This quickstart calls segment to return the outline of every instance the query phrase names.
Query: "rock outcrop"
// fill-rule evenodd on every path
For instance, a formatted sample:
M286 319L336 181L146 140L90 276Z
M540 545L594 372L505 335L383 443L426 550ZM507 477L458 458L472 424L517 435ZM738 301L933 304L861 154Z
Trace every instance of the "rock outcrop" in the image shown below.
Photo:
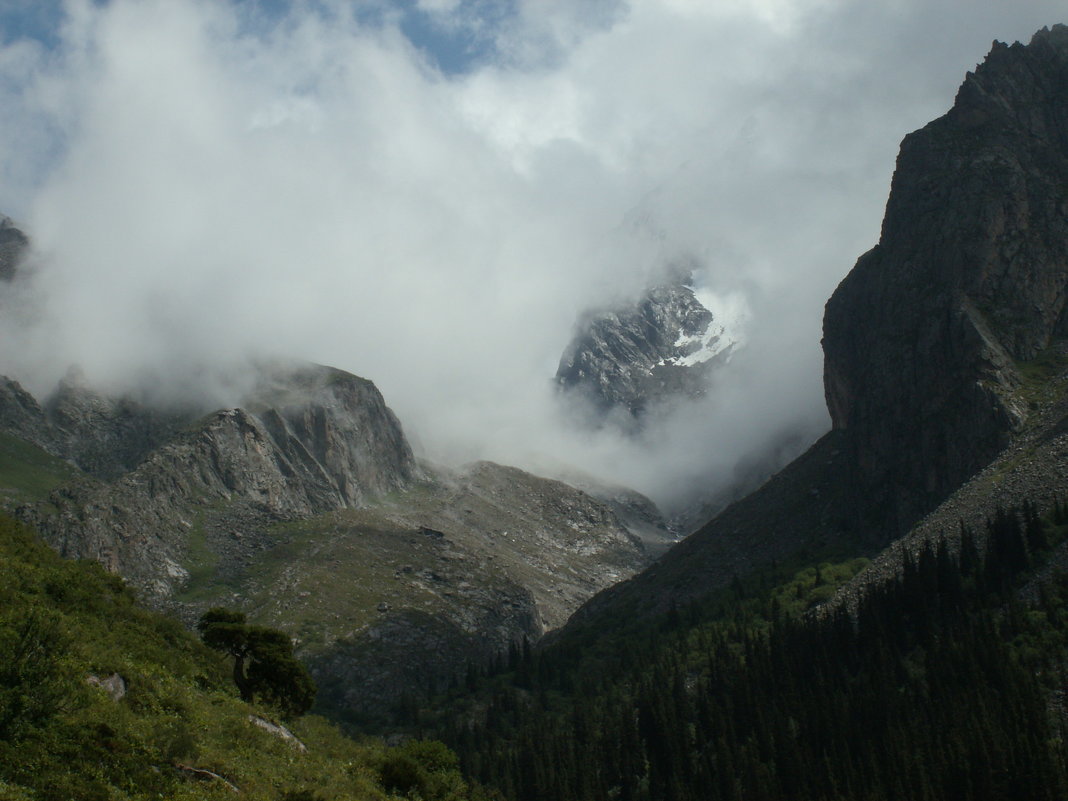
M112 397L101 394L89 386L79 371L71 370L45 402L40 403L16 381L0 375L0 431L33 443L48 452L67 460L89 475L106 480L118 477L133 469L153 450L172 438L196 417L189 411L164 411L146 406L131 397Z
M1051 485L1062 487L1066 384L1050 385L1049 378L1068 363L1068 26L1039 31L1028 46L995 44L986 62L965 78L952 111L903 140L879 245L860 259L827 304L824 329L825 389L834 429L760 489L731 506L641 574L594 597L568 625L574 631L657 612L702 596L758 566L840 541L856 551L858 541L874 549L902 535L976 474L969 491L977 514L988 508L974 499L998 486L998 502L1051 498ZM944 526L972 514L958 503L936 519ZM979 472L1009 448L1024 448L987 472ZM1014 476L1013 492L1002 492L1004 476Z
M879 244L861 258L827 304L824 335L826 396L835 430L843 431L853 459L857 496L867 499L865 524L885 526L887 535L899 534L1000 452L1026 419L1027 409L1017 394L1017 362L1033 359L1068 331L1068 31L1064 25L1037 33L1029 46L996 44L985 62L964 80L950 113L906 137L901 147Z
M25 234L17 227L10 218L0 216L0 280L9 281L14 278L18 264L24 255L29 245L29 241Z
M5 376L0 376L0 430L27 440L43 448L53 437L42 409L36 398L17 382Z
M93 477L55 491L44 505L20 509L20 514L64 555L98 560L156 598L167 597L185 578L190 531L224 519L233 530L261 528L263 522L298 518L358 505L370 497L405 487L417 471L412 452L399 423L371 382L332 368L311 366L270 373L244 407L217 411L194 421L160 414L133 402L106 398L68 381L40 414L37 444L75 462ZM3 416L33 418L35 409L12 382L5 386L13 402Z
M312 512L359 505L368 498L405 487L416 472L413 453L398 421L373 383L337 369L309 366L302 369L275 374L267 372L246 405L260 420L276 451L275 461L280 472L292 481L294 476L306 497L308 508Z
M40 444L47 449L68 459L90 475L107 480L116 478L136 468L148 454L172 438L193 419L194 412L178 410L165 411L150 407L130 397L110 397L93 390L79 370L71 370L43 405L45 427L42 431Z
M633 306L590 314L579 323L577 332L561 359L556 376L557 385L569 396L577 396L587 402L594 423L600 424L608 419L630 430L640 427L641 418L655 405L674 399L700 397L706 392L711 372L726 361L737 344L734 334L700 301L691 285L691 275L687 272L650 289Z

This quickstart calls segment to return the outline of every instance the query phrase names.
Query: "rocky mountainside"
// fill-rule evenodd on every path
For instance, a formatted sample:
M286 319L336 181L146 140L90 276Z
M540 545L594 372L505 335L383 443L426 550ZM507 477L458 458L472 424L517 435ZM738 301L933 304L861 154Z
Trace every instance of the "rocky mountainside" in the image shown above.
M588 403L594 423L601 424L608 418L626 428L637 428L643 415L654 406L674 398L699 397L706 392L710 373L727 360L737 344L736 333L729 330L729 321L718 319L699 298L692 285L692 273L683 272L648 290L633 306L588 314L579 324L575 335L561 359L556 376L557 384L567 396L581 398Z
M72 369L42 406L15 382L6 378L0 378L0 391L4 398L0 429L29 440L50 452L61 456L97 479L114 479L134 469L154 449L163 444L197 416L195 410L153 410L131 397L109 398L90 387L78 370Z
M27 248L29 243L27 237L14 223L10 218L0 216L0 280L10 280L14 277L17 265Z
M99 560L153 596L166 598L187 575L181 564L191 528L218 513L257 522L312 515L358 502L367 496L405 487L415 472L414 458L397 421L372 383L330 368L308 367L273 375L268 386L244 408L222 410L192 421L176 415L159 415L129 399L110 400L68 380L42 408L34 409L25 393L8 381L7 392L19 402L7 417L29 416L31 425L7 430L39 444L47 451L71 461L88 473L85 479L53 492L47 503L22 507L17 512L66 556Z
M637 577L594 598L576 617L574 628L595 626L609 618L658 611L703 595L760 565L840 543L877 549L904 533L1001 454L1007 454L976 482L1013 477L998 497L1003 504L1063 491L1066 481L1059 449L1065 429L1065 385L1055 380L1066 365L1068 240L1068 26L1038 32L1029 45L996 43L987 60L965 79L951 112L903 140L879 245L861 258L827 304L824 329L825 387L834 429L756 492L733 505ZM941 527L986 507L977 484L942 516Z
M196 607L222 602L239 605L255 618L292 631L320 686L321 697L333 712L361 719L386 715L407 696L420 696L463 675L469 665L481 666L526 638L532 643L548 630L561 626L578 606L596 592L636 572L649 562L644 547L607 507L584 492L510 467L482 462L458 471L426 465L425 478L406 492L387 495L359 509L341 511L289 525L274 525L255 547L238 546L226 531L204 532L210 549L223 558L190 582L178 598Z
M526 638L533 640L560 624L590 595L642 568L651 558L642 542L670 537L650 502L632 493L620 512L580 490L499 465L480 463L460 472L417 464L400 425L372 383L331 367L263 368L257 385L240 407L199 413L183 410L160 411L130 398L109 398L72 375L42 404L11 379L0 380L0 497L64 556L94 559L129 580L149 602L191 621L212 604L237 607L292 634L323 687L322 700L336 715L384 715L404 696L450 680ZM620 518L641 522L633 534Z
M1020 381L1016 362L1034 359L1068 332L1066 312L1068 268L1068 29L1059 26L1036 34L1029 46L996 44L983 65L966 78L949 113L907 137L902 144L879 244L861 259L828 303L825 320L825 386L834 429L846 432L858 493L875 496L872 515L889 519L897 534L999 453L1026 420L1028 411L1017 391Z

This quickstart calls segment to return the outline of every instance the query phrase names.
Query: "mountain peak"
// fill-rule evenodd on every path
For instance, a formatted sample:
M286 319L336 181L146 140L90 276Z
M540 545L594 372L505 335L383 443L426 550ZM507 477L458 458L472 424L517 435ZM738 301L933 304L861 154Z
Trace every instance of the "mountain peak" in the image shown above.
M1068 334L1065 288L1068 278L1068 37L1068 28L1058 26L1037 34L1030 44L996 45L983 64L967 76L950 111L902 141L879 244L861 258L827 303L824 325L825 389L834 428L844 432L857 464L856 491L875 501L869 518L888 521L888 532L897 534L994 457L1026 420L1027 408L1018 395L1019 363L1036 357Z
M967 78L951 111L903 140L879 243L859 260L828 301L824 320L825 390L834 429L754 493L733 504L639 575L596 596L574 616L569 633L679 607L754 569L813 548L832 548L844 543L882 546L903 534L1003 453L1005 461L994 468L1002 478L1026 462L1027 472L999 501L1019 504L1023 487L1047 489L1032 474L1049 473L1048 485L1064 474L1059 457L1068 400L1051 404L1043 396L1064 391L1046 384L1068 366L1068 55L1068 28L1057 26L1038 35L1030 45L996 45L986 62ZM1018 445L1026 440L1048 443L1058 456L1031 465ZM953 526L967 510L957 505L941 519Z
M570 397L587 401L594 426L611 420L629 431L640 430L643 417L655 407L682 398L696 398L705 395L711 374L728 360L739 343L738 312L732 316L718 299L695 288L693 270L677 265L666 269L663 280L645 291L633 304L587 314L577 327L577 332L560 361L556 377L557 385Z

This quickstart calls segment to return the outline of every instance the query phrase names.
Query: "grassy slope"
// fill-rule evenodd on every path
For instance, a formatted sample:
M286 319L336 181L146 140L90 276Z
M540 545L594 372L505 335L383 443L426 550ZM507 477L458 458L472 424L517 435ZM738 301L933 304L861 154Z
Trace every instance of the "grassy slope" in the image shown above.
M364 627L374 619L378 602L396 602L399 584L391 577L406 564L432 561L415 531L398 529L388 531L378 526L365 526L349 519L352 514L339 513L299 522L280 524L271 529L275 545L256 555L238 575L226 576L215 570L191 571L191 579L178 598L185 603L217 603L236 590L256 619L274 625L284 624L302 643L313 648L324 640L324 627L343 633ZM436 605L434 595L415 593L413 587L404 586L406 605Z
M0 799L196 799L235 798L235 793L220 780L194 780L175 768L178 764L214 772L240 788L241 799L277 799L292 791L308 790L329 799L381 799L390 797L379 781L385 766L411 763L411 757L373 742L359 744L344 737L322 720L311 716L291 723L291 728L309 747L305 753L251 724L249 714L272 718L272 710L252 708L236 699L224 658L205 648L177 622L140 608L120 580L94 564L61 560L20 524L5 517L0 518L0 642L7 655L14 653L29 620L38 631L27 638L37 646L21 672L10 670L11 659L0 673ZM456 793L439 792L436 797L467 797L457 774L443 766L415 766L422 779L433 773ZM119 702L85 682L89 675L105 677L117 673L124 678L128 693ZM43 708L22 726L3 723L20 699L38 703Z
M254 620L286 629L298 639L305 654L329 647L336 639L351 637L381 621L386 611L403 611L467 621L485 613L489 605L509 602L531 590L546 625L559 626L579 603L622 571L623 556L582 549L609 527L596 522L587 531L569 528L568 510L545 513L554 496L543 488L545 480L520 473L509 492L502 492L493 482L511 475L496 467L477 479L463 478L454 485L434 480L374 501L364 509L335 511L309 520L271 525L260 548L242 550L219 532L205 535L201 527L192 529L188 562L183 564L191 576L176 599L195 608L241 599L242 607Z
M65 461L49 454L33 444L8 434L0 433L0 504L5 506L45 499L50 492L80 475L80 471Z

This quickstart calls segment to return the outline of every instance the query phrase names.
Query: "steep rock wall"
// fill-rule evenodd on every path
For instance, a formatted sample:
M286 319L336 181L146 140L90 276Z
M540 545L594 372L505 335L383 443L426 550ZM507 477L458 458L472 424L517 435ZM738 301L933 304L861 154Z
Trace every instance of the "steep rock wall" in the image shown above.
M1015 391L1019 381L1017 362L1033 358L1068 333L1066 310L1068 275L1068 27L1039 31L1028 46L996 44L985 62L966 77L951 111L903 140L879 244L860 259L827 304L824 324L825 390L834 428L844 432L855 463L855 492L864 501L865 525L882 528L886 535L898 534L994 457L1026 419L1027 410Z
M405 487L417 471L412 451L396 418L371 382L329 367L309 366L270 374L245 407L221 410L187 424L166 442L147 453L135 468L106 483L89 479L54 492L45 506L20 509L20 515L34 525L63 555L96 559L155 596L164 597L185 580L190 535L222 514L237 535L247 528L260 530L266 522L298 518L358 505L370 497ZM105 442L123 427L91 425L93 421L113 422L113 402L88 397L95 402L73 404L78 413L64 414L67 425L46 435L45 441L83 443L69 448L77 455L87 443ZM87 428L89 433L77 439L70 434ZM141 427L134 427L135 441L141 441ZM133 419L150 415L144 408ZM12 400L20 398L11 384Z

